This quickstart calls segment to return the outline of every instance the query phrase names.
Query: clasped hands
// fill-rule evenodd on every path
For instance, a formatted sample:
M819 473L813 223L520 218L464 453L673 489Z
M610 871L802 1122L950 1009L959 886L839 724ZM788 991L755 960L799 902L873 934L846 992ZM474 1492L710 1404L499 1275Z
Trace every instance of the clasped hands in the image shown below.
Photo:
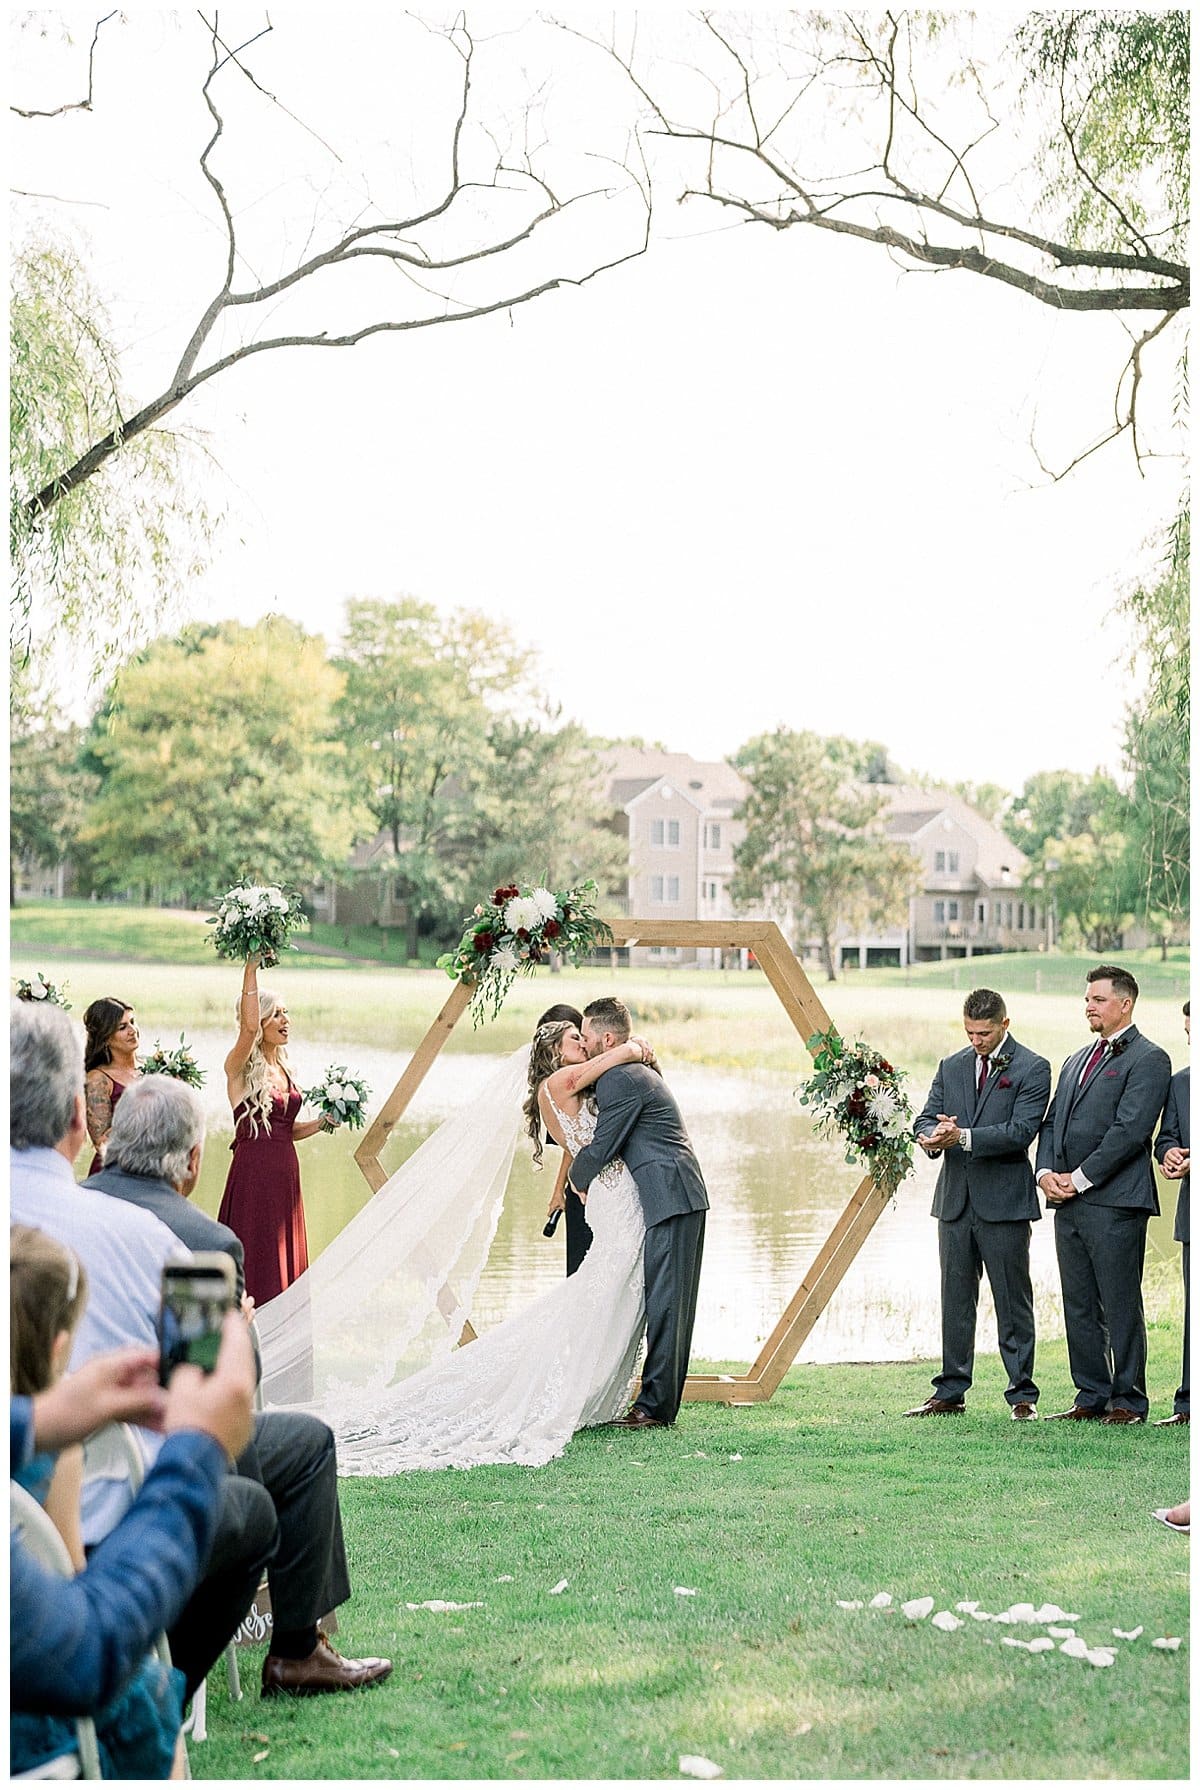
M1190 1173L1190 1149L1172 1145L1165 1153L1160 1166L1163 1174L1169 1180L1181 1180Z
M1038 1184L1045 1196L1048 1206L1059 1206L1078 1196L1078 1191L1069 1173L1057 1173L1053 1171L1043 1171L1038 1177Z
M941 1154L944 1149L959 1145L961 1140L961 1129L954 1115L938 1114L938 1122L931 1134L917 1134L916 1141L929 1157L934 1157Z

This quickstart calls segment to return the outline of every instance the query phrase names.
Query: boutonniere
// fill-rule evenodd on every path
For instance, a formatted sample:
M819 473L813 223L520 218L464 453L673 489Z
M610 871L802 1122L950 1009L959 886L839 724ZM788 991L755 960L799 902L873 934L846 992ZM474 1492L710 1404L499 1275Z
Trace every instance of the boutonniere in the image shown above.
M1109 1053L1111 1057L1116 1057L1123 1053L1127 1047L1129 1041L1127 1035L1109 1044Z

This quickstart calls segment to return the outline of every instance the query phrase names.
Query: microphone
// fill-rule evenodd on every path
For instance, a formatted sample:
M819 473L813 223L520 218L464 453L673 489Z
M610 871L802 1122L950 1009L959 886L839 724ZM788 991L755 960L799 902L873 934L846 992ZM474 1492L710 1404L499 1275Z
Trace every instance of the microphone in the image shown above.
M564 1209L560 1207L552 1213L543 1228L543 1236L549 1238L553 1237L562 1215Z

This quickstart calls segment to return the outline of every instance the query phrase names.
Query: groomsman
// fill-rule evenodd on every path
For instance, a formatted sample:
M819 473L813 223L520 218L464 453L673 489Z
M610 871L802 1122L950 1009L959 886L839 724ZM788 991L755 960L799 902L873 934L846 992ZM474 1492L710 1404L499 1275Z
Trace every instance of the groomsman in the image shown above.
M1158 1420L1157 1427L1190 1424L1190 1370L1189 1365L1190 1305L1190 1066L1173 1075L1154 1153L1165 1177L1180 1183L1173 1238L1181 1243L1185 1306L1182 1379L1174 1399L1173 1416ZM1190 1000L1183 1005L1185 1029L1190 1043Z
M1029 1261L1031 1224L1041 1216L1028 1152L1046 1112L1050 1091L1050 1064L1011 1037L1005 1002L997 992L979 988L968 995L962 1013L969 1046L940 1062L926 1104L913 1126L917 1142L927 1155L942 1159L931 1212L937 1218L941 1276L942 1366L933 1381L934 1395L904 1415L909 1417L962 1413L972 1376L981 1273L986 1268L996 1310L999 1349L1009 1378L1006 1396L1014 1421L1037 1417L1038 1388L1033 1378L1035 1333Z
M1100 965L1088 973L1084 1013L1094 1041L1066 1060L1040 1134L1036 1162L1037 1180L1055 1214L1055 1240L1062 1287L1069 1361L1076 1394L1072 1407L1054 1417L1120 1424L1145 1423L1148 1410L1145 1376L1147 1346L1142 1295L1142 1279L1148 1219L1159 1211L1150 1144L1170 1086L1171 1068L1167 1053L1140 1034L1131 1019L1139 988L1133 975L1118 966Z

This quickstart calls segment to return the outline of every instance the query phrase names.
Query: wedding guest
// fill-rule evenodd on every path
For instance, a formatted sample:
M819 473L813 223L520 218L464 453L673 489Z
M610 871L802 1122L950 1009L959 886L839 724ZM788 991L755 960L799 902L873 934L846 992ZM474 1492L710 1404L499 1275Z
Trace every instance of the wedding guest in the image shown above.
M566 1274L573 1275L581 1264L592 1241L592 1233L586 1221L584 1204L569 1183L568 1176L572 1158L564 1148L560 1152L555 1182L547 1210L548 1217L560 1210L564 1212L566 1241ZM582 1012L566 1003L556 1003L538 1018L535 1032L547 1024L566 1022L582 1031L583 1019Z
M102 1165L105 1145L115 1109L126 1088L141 1076L136 1057L139 1035L132 1007L114 997L104 997L90 1004L82 1016L87 1032L84 1063L88 1131L96 1151L87 1173L94 1175Z
M1041 1217L1029 1155L1050 1098L1050 1064L1011 1037L1006 1005L1000 993L982 987L968 994L962 1012L968 1046L940 1062L924 1108L913 1125L918 1146L941 1163L931 1210L937 1221L941 1278L942 1362L930 1398L904 1415L916 1417L961 1413L972 1381L979 1290L983 1269L987 1272L996 1311L999 1350L1009 1379L1005 1395L1014 1421L1036 1419L1038 1391L1034 1378L1035 1322L1029 1262L1031 1223Z
M257 1306L264 1306L301 1276L308 1267L307 1239L296 1141L336 1127L327 1117L296 1123L304 1097L290 1074L286 1048L290 1034L289 1013L274 994L257 987L257 956L247 959L237 1013L239 1028L237 1040L225 1061L227 1088L235 1123L233 1155L218 1216L241 1240L245 1251L245 1287Z
M1181 1246L1184 1293L1184 1327L1181 1382L1175 1394L1172 1416L1159 1420L1156 1426L1190 1425L1190 1066L1186 1066L1172 1077L1154 1154L1165 1177L1179 1182L1173 1237ZM1183 1004L1185 1030L1190 1044L1190 1000Z
M221 1483L218 1518L204 1577L168 1631L172 1658L185 1674L189 1695L202 1683L250 1607L264 1569L268 1570L274 1619L271 1649L263 1665L263 1695L343 1691L381 1682L392 1670L388 1659L343 1659L318 1628L318 1617L345 1602L350 1592L337 1491L337 1462L332 1434L324 1423L300 1413L267 1411L256 1417L250 1442ZM79 1032L61 1009L43 1009L13 1002L10 1024L11 1216L70 1244L86 1269L91 1289L71 1360L77 1366L118 1344L155 1345L162 1266L191 1256L170 1229L148 1211L74 1183L70 1168L86 1134ZM116 1482L100 1480L84 1488L83 1540L90 1548L107 1535L123 1515L128 1495ZM142 1434L144 1450L153 1455L156 1439Z
M177 1369L166 1394L157 1384L157 1349L133 1348L98 1357L35 1395L14 1396L10 1403L10 1451L14 1477L24 1474L37 1451L50 1455L75 1446L109 1421L156 1425L166 1437L157 1459L127 1514L74 1578L58 1576L35 1560L15 1528L10 1533L10 1770L15 1773L43 1768L77 1750L74 1718L86 1715L95 1719L102 1775L114 1778L184 1776L179 1742L179 1675L147 1657L157 1635L173 1623L198 1581L216 1526L220 1492L229 1462L242 1450L250 1433L254 1381L246 1326L232 1313L226 1323L215 1371L207 1376L193 1367Z
M1035 1174L1055 1218L1055 1244L1061 1278L1069 1362L1076 1393L1073 1405L1053 1418L1114 1424L1145 1423L1149 1408L1145 1382L1147 1347L1142 1281L1148 1220L1159 1211L1150 1145L1169 1090L1172 1069L1166 1052L1141 1034L1131 1018L1139 991L1135 976L1119 966L1102 964L1088 972L1084 1013L1094 1041L1066 1059L1039 1135Z

